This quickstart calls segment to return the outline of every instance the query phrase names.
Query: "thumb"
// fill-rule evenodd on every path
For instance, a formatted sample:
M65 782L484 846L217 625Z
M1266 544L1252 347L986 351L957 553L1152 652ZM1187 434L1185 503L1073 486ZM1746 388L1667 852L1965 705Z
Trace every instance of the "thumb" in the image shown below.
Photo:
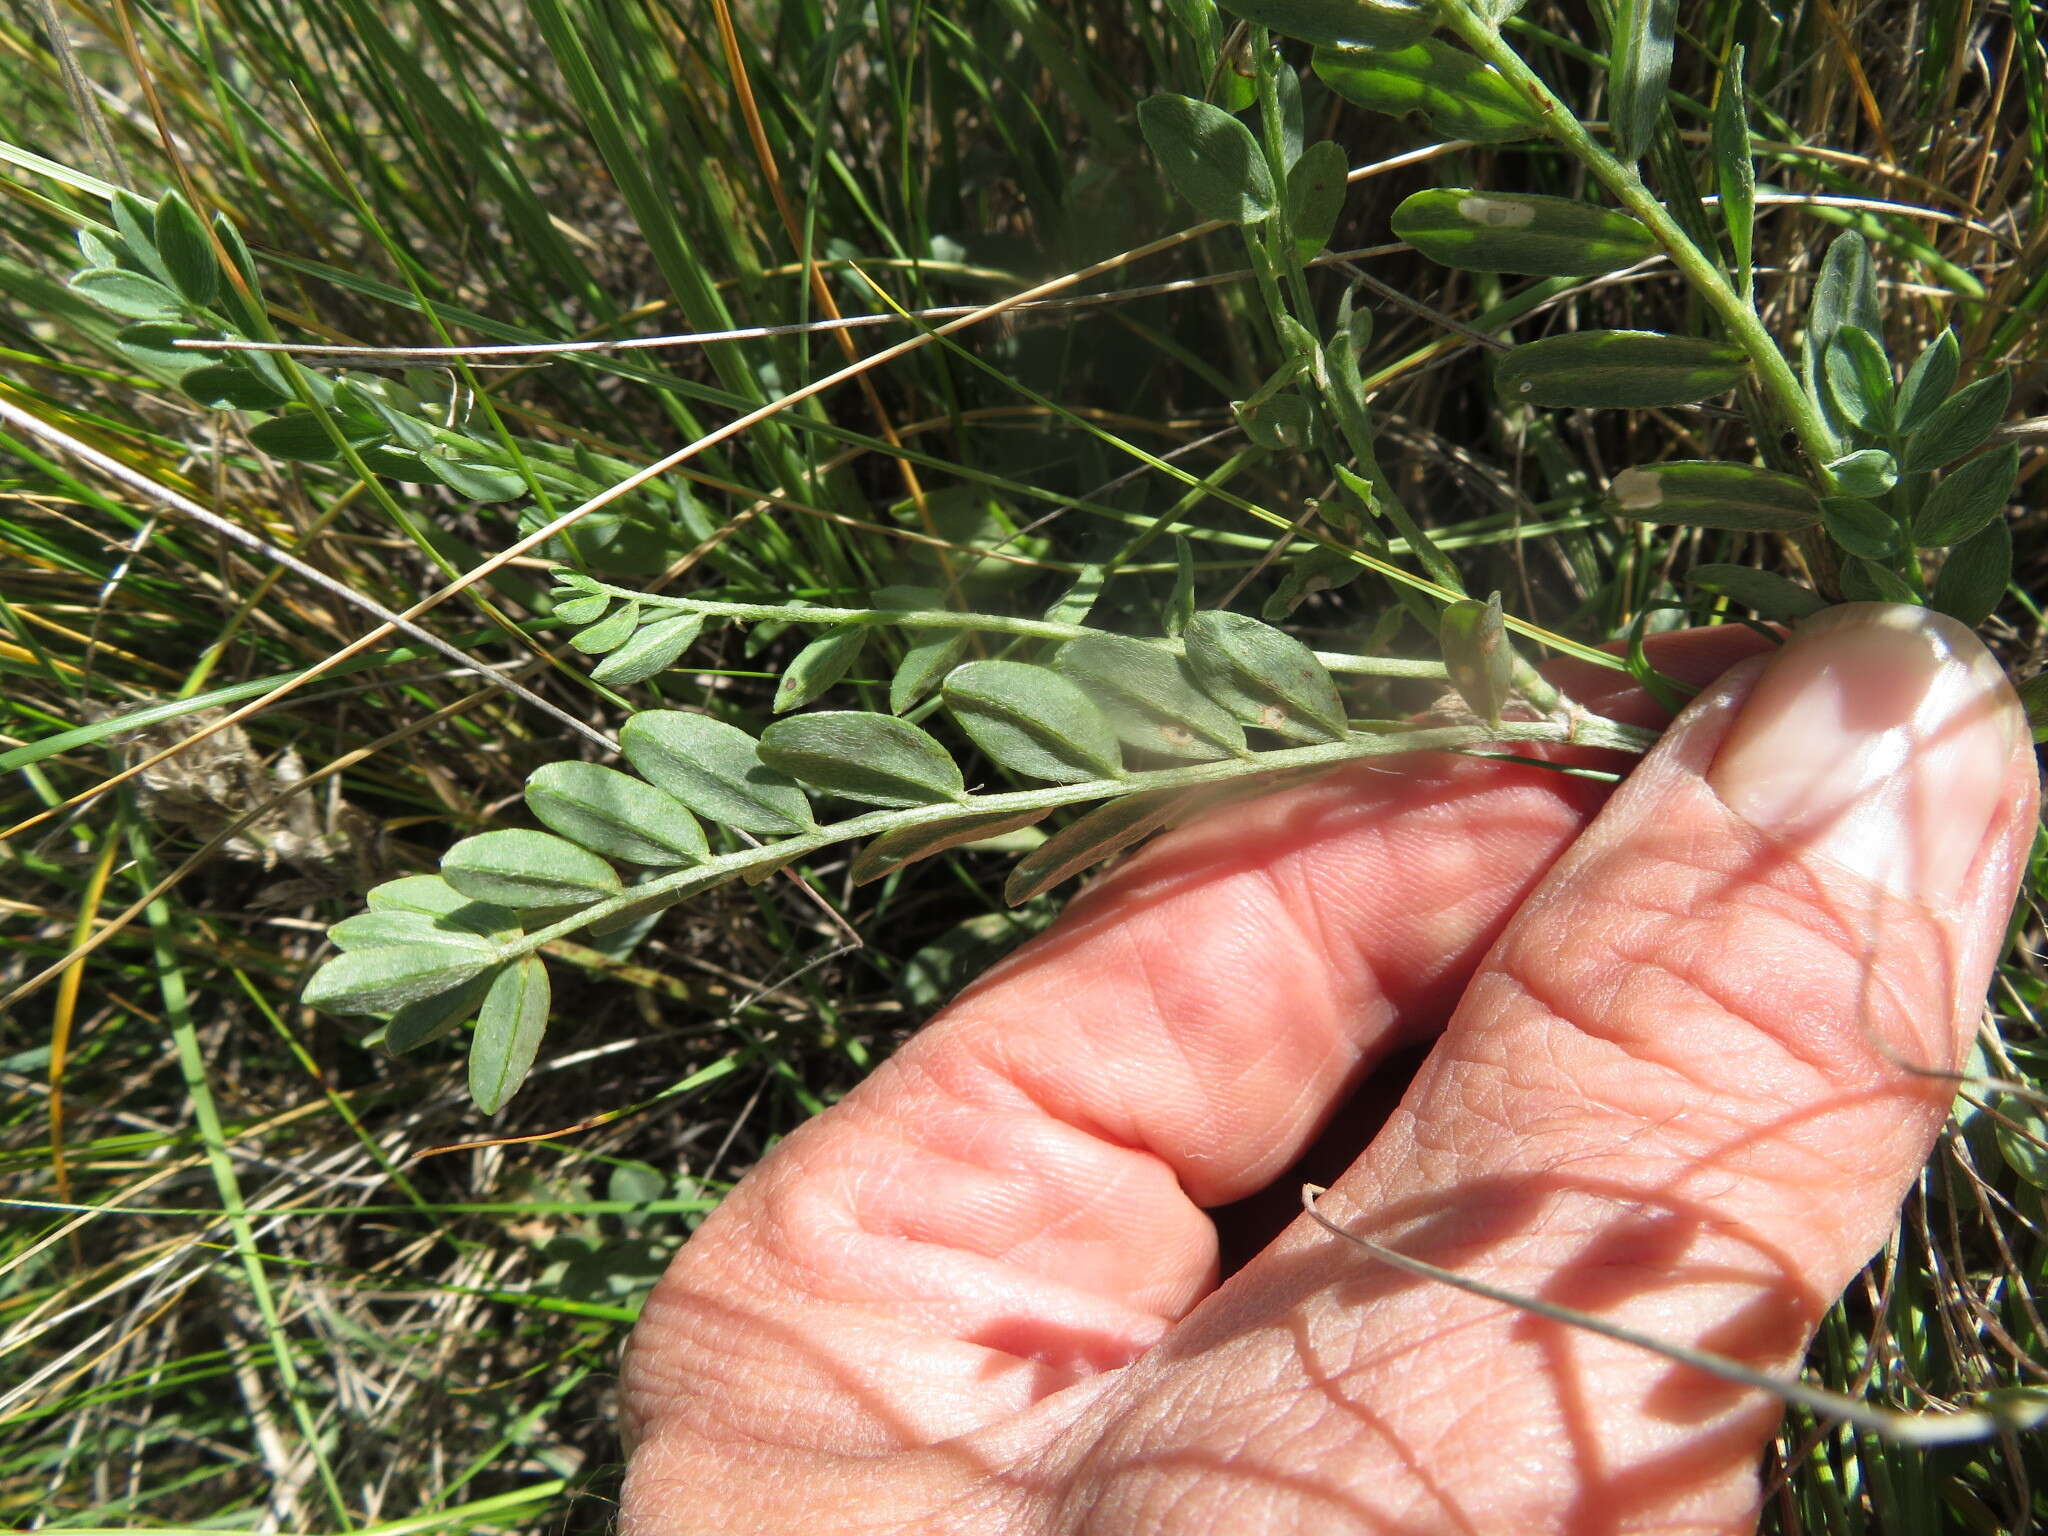
M1999 669L1967 629L1923 609L1853 604L1817 617L1772 657L1740 666L1701 696L1533 894L1493 950L1388 1128L1323 1201L1322 1211L1352 1232L1475 1278L1773 1371L1793 1367L1827 1306L1882 1241L1943 1120L2004 930L2036 812L2035 772L2022 714ZM1758 1458L1778 1403L1648 1352L1374 1265L1349 1244L1300 1222L1135 1369L1132 1394L1188 1404L1164 1377L1195 1371L1211 1395L1193 1415L1172 1415L1174 1443L1284 1444L1288 1477L1400 1529L1726 1531L1753 1516ZM1158 1424L1134 1414L1097 1463L1111 1479L1162 1477ZM1273 1435L1274 1378L1295 1381L1307 1421Z

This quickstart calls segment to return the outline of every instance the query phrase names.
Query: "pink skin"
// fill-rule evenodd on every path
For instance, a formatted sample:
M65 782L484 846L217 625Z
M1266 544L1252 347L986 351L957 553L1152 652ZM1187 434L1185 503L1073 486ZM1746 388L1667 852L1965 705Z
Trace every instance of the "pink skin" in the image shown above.
M1792 1369L1824 1309L1881 1241L1944 1116L1994 958L2035 818L2035 770L2015 702L1966 633L1863 604L1838 611L1776 653L1740 629L1667 637L1659 664L1708 688L1621 790L1532 768L1434 756L1344 772L1168 835L1076 900L1061 924L979 982L844 1101L782 1142L687 1243L648 1303L626 1363L626 1536L797 1533L1719 1532L1749 1529L1777 1403L1656 1356L1390 1270L1302 1218L1220 1286L1215 1208L1278 1181L1389 1051L1440 1036L1398 1107L1321 1206L1347 1228L1457 1271L1772 1370ZM1654 720L1655 707L1575 673L1568 682L1606 712Z

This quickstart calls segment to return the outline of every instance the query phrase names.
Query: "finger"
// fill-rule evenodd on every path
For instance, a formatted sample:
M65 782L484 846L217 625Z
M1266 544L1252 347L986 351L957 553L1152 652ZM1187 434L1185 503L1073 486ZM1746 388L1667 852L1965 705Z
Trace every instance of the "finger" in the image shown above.
M627 1368L627 1415L650 1432L727 1412L752 1423L747 1381L776 1381L777 1435L827 1448L921 1443L984 1423L1140 1353L1214 1284L1216 1235L1202 1207L1233 1199L1283 1169L1362 1074L1395 1041L1438 1029L1507 913L1596 809L1606 786L1541 770L1432 756L1337 775L1169 835L1075 902L1060 925L969 992L831 1112L800 1129L736 1189L681 1253L645 1309Z
M1390 1125L1323 1204L1346 1228L1454 1271L1768 1369L1792 1368L1824 1309L1881 1241L1941 1122L2001 938L2034 822L2037 789L2023 716L1995 664L1963 627L1922 610L1857 604L1808 623L1775 658L1741 666L1697 701L1526 904L1492 952ZM1127 1510L1179 1492L1165 1446L1236 1445L1229 1480L1259 1493L1274 1529L1346 1529L1368 1509L1394 1529L1731 1531L1751 1518L1758 1453L1779 1405L1648 1353L1381 1267L1306 1222L1242 1272L1095 1408L1126 1418L1089 1460L1090 1496Z

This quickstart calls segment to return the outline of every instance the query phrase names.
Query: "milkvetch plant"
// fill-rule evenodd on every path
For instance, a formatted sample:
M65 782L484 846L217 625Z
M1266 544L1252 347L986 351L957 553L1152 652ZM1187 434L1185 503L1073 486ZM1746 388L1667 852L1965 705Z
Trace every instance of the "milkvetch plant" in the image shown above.
M780 672L770 724L758 733L686 709L641 709L617 733L622 765L551 762L528 778L524 805L540 827L484 831L449 848L437 874L391 880L329 933L335 949L303 994L326 1010L378 1016L385 1047L411 1051L472 1021L470 1093L486 1112L502 1107L534 1062L549 1016L546 946L573 933L623 934L661 910L732 879L758 881L827 847L855 844L854 881L884 879L919 859L1079 812L1018 861L1004 894L1021 903L1217 800L1375 754L1539 741L1640 749L1644 735L1578 711L1514 654L1499 596L1481 603L1380 466L1380 429L1361 362L1374 328L1354 289L1322 318L1304 279L1341 218L1349 156L1335 140L1306 141L1301 82L1272 35L1312 46L1312 74L1339 98L1483 144L1545 140L1581 165L1609 202L1452 185L1415 192L1392 211L1393 234L1435 263L1473 273L1559 281L1665 266L1697 296L1700 334L1610 328L1507 341L1491 373L1499 412L1686 408L1733 396L1751 422L1752 458L1648 462L1611 472L1600 507L1616 519L1788 538L1814 584L1740 565L1699 563L1686 576L1700 599L1790 621L1837 597L1926 602L1972 624L1985 619L2011 579L2011 540L2002 512L2019 474L2018 448L1990 445L2011 395L2002 371L1962 384L1959 340L1946 330L1899 376L1890 356L1868 247L1852 230L1828 248L1794 347L1771 335L1756 307L1752 251L1757 192L1738 47L1722 65L1700 188L1670 183L1673 8L1662 0L1616 7L1606 62L1610 123L1603 143L1513 47L1509 7L1399 0L1242 0L1239 65L1190 7L1195 44L1221 100L1159 93L1138 104L1137 123L1161 171L1198 216L1239 230L1281 363L1231 410L1253 445L1323 457L1339 490L1264 616L1279 621L1305 592L1350 578L1362 562L1392 577L1394 599L1439 637L1441 665L1316 651L1262 618L1195 607L1188 560L1157 637L1134 638L1085 625L1102 573L1085 573L1040 619L968 610L940 589L878 589L863 609L660 595L598 579L593 568L630 571L686 506L643 493L553 543L559 586L536 604L607 690L631 689L683 664L710 625L799 625L813 635ZM370 482L431 483L473 502L522 501L529 524L555 498L584 499L629 470L589 450L472 426L467 392L453 375L330 371L245 344L273 338L252 262L230 220L203 221L176 191L150 202L117 192L108 225L82 230L74 290L127 321L118 345L204 407L254 414L246 440L277 459L348 466ZM1440 678L1462 699L1463 719L1414 727L1354 719L1337 681L1343 674ZM882 628L904 637L884 712L812 707L858 667ZM1666 196L1652 194L1641 162L1662 154Z

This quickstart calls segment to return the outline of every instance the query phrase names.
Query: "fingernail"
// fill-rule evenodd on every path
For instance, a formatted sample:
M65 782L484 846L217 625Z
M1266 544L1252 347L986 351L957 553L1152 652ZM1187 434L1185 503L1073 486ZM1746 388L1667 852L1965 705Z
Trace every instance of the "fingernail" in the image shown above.
M1939 903L1957 895L1998 809L2012 753L2028 733L2024 714L2000 667L1967 627L1925 608L1866 602L1832 607L1800 626L1765 668L1707 774L1708 783L1733 810L1767 832L1801 845L1909 897Z

